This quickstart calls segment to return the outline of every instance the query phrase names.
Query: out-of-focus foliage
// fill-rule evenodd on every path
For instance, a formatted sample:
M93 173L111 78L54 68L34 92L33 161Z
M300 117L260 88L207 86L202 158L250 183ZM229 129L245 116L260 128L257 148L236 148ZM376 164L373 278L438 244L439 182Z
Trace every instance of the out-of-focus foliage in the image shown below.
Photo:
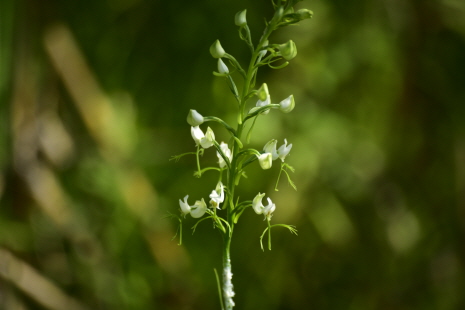
M167 160L173 155L192 150L193 144L185 118L192 107L204 115L231 115L234 107L225 81L211 75L217 66L207 49L219 37L225 50L245 61L248 50L237 36L233 15L244 8L255 39L262 33L263 17L271 12L270 1L149 1L145 0L67 1L10 0L0 5L0 309L218 309L219 305L213 268L221 268L220 237L209 225L200 225L193 236L186 224L181 247L173 239L177 224L164 216L179 212L177 200L192 191L207 197L215 180L207 174L199 180L193 177L194 159L185 157L177 163ZM394 1L306 1L305 6L314 11L314 19L283 31L273 38L277 43L295 40L299 53L287 68L277 71L269 70L259 76L258 84L266 81L275 100L294 94L297 103L293 113L260 117L251 143L262 145L270 136L288 139L295 146L287 161L297 169L293 177L299 191L295 192L282 180L279 192L273 192L276 168L255 176L251 168L244 197L265 191L277 205L275 220L297 225L299 237L275 230L272 252L261 252L258 239L263 228L253 213L245 214L233 241L232 256L237 309L461 309L465 307L465 38L465 4L460 0Z

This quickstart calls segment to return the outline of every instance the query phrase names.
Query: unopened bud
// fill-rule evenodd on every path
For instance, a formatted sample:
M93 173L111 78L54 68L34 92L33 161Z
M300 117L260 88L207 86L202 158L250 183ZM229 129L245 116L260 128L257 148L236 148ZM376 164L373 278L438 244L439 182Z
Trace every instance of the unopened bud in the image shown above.
M257 155L259 163L261 168L265 170L270 169L272 165L272 154L270 153L264 153L258 156L259 155Z
M246 9L244 9L244 10L237 13L236 12L235 19L235 23L236 25L242 27L240 26L245 26L247 24L246 17Z
M289 113L290 112L294 109L295 103L293 95L290 95L290 96L283 100L279 103L280 107L279 109L283 112L285 113Z
M257 92L257 97L258 95L259 100L264 101L269 97L269 93L268 88L266 83L263 83L261 87L259 88Z
M221 45L219 40L217 40L211 45L210 50L211 55L215 58L219 58L224 57L225 53L226 54L224 50Z
M304 20L307 19L312 18L313 14L314 13L310 10L306 9L301 9L294 13L298 16L299 21L300 20Z
M290 39L287 43L279 45L278 47L282 57L287 60L291 60L292 59L297 55L297 51L295 43L291 40Z
M187 122L190 124L188 125L194 126L192 127L198 126L204 122L204 119L202 115L195 110L193 110L191 109L187 117Z

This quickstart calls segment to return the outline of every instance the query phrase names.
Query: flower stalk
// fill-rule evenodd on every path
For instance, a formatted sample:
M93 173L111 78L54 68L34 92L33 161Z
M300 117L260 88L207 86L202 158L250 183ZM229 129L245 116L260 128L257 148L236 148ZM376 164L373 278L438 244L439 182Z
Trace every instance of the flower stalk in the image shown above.
M255 123L259 117L264 117L274 109L289 114L295 107L294 95L290 95L278 103L273 103L268 86L265 82L255 90L258 70L264 64L276 69L287 65L297 54L296 44L291 40L285 43L270 44L270 35L277 29L290 24L296 23L311 16L310 10L300 10L295 13L292 6L300 0L276 0L272 2L275 12L273 16L267 23L259 42L254 46L246 18L246 9L235 14L235 23L239 28L239 36L249 47L251 54L248 66L244 68L217 40L210 46L210 53L217 61L218 72L213 73L219 77L225 79L238 104L237 124L235 128L216 116L203 116L195 110L190 110L187 120L191 126L191 133L197 148L196 152L190 152L173 157L177 160L185 155L196 154L197 170L194 175L200 178L205 171L219 171L219 180L211 192L208 208L203 197L193 205L189 205L187 195L179 201L181 212L180 222L188 214L198 219L193 228L205 220L212 219L214 225L223 236L223 263L221 283L218 283L221 292L220 301L223 310L232 310L235 305L234 298L235 294L232 279L232 269L230 248L235 225L243 213L249 209L263 215L267 225L259 240L263 250L262 240L266 232L268 237L268 249L271 249L271 228L282 227L289 229L291 233L297 234L294 226L283 224L271 224L271 218L277 207L268 196L267 205L263 205L262 200L266 194L258 193L253 200L245 200L241 201L236 191L246 167L256 161L262 169L272 169L274 160L279 158L282 162L277 181L284 170L289 182L295 189L288 172L294 169L283 161L290 153L292 146L284 138L284 144L277 148L278 139L271 139L260 151L248 146ZM219 159L215 167L200 168L200 157L204 151L213 146ZM217 136L209 126L204 133L200 126L205 126L205 122L216 122L223 126L229 134L227 142L217 140ZM242 91L238 91L234 79L237 74L243 79ZM254 118L244 141L242 137L246 124ZM251 106L249 101L256 95L255 106ZM226 58L233 69L231 71L225 62ZM276 66L274 62L283 62ZM218 282L220 277L216 273Z

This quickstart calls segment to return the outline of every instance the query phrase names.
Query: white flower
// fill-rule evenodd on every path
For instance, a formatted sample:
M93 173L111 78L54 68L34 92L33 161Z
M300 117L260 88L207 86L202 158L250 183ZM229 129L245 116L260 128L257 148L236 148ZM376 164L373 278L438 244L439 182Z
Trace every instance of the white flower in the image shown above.
M183 202L180 198L179 202L181 210L181 212L186 216L189 212L193 218L198 218L202 217L205 213L207 209L206 203L205 202L203 198L199 201L199 200L196 201L194 205L190 206L187 201L187 200L189 196L187 194L184 198Z
M219 73L223 74L228 73L229 73L229 70L225 63L223 62L221 58L218 58L218 69Z
M201 144L200 145L204 148L208 148L212 146L215 139L215 137L214 133L209 126L207 130L205 135L202 130L198 126L194 126L192 127L191 128L191 133L193 138L197 145Z
M187 119L187 122L192 126L198 126L204 122L204 119L202 115L195 110L190 109Z
M274 160L278 158L278 154L276 149L277 141L276 139L272 139L265 145L263 150L267 153L271 153L272 155L272 160Z
M215 190L213 190L209 197L211 198L210 203L213 208L218 208L219 210L219 205L224 202L224 187L221 181L220 180L217 185Z
M220 148L223 153L229 160L230 162L232 159L232 155L231 151L226 143L222 142L221 141ZM219 164L220 168L224 168L226 165L226 163L223 158L219 152L217 152L217 156L219 160Z
M260 193L256 195L256 196L253 200L252 206L254 210L257 214L264 214L265 218L269 221L271 219L272 215L272 214L276 208L276 206L269 197L267 198L268 204L267 206L263 206L262 201L262 200L265 195L264 193L262 194Z
M280 107L281 108L279 108L282 112L287 113L291 112L294 108L295 104L295 101L293 95L290 95L290 96L283 100L279 103Z
M267 170L265 169L270 169L272 165L272 157L273 157L272 153L267 153L269 152L259 155L259 156L257 155L259 163L262 169Z
M292 147L292 144L287 145L287 139L284 139L284 144L280 146L277 152L278 155L280 159L281 159L283 163L285 158L288 155Z

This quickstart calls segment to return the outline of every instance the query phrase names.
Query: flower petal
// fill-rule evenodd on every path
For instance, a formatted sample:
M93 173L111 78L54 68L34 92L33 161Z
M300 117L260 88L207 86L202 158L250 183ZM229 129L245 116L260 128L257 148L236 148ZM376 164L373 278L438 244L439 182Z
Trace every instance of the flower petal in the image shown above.
M191 212L191 208L188 204L187 200L189 196L190 195L187 195L184 197L184 201L183 202L180 198L179 202L181 210L181 212L185 215Z
M192 217L194 218L198 218L202 217L205 213L207 209L206 203L205 202L203 198L202 197L201 201L197 200L194 205L194 206L191 207L191 211L190 212Z
M254 210L257 214L262 214L264 210L264 207L262 203L262 199L265 195L265 193L261 194L262 193L258 193L253 200L252 205L252 206Z

